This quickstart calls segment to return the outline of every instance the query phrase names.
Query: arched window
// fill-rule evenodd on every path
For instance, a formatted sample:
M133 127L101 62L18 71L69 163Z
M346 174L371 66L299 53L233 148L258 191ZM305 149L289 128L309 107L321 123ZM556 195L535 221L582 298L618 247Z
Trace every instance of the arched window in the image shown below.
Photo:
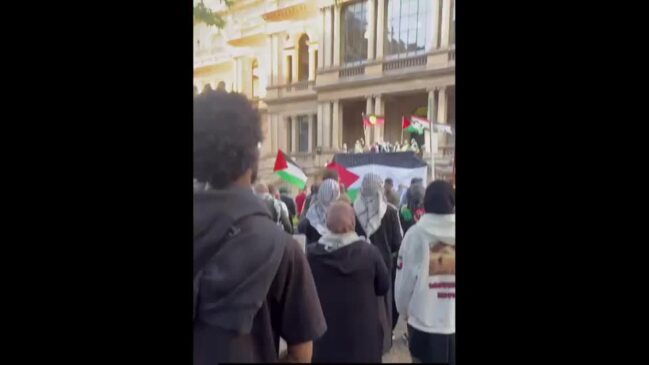
M367 16L368 7L367 6L367 1L360 1L345 5L342 9L341 28L341 47L343 63L359 63L367 59L368 41L367 35L368 31Z
M298 81L308 80L309 72L309 59L308 44L309 38L307 34L303 34L299 39L298 46L298 73L297 77Z
M430 22L435 21L432 16L432 7L437 5L435 1L429 0L389 0L387 8L386 25L386 31L385 54L389 56L404 57L408 57L426 52L426 46L432 35L431 30Z

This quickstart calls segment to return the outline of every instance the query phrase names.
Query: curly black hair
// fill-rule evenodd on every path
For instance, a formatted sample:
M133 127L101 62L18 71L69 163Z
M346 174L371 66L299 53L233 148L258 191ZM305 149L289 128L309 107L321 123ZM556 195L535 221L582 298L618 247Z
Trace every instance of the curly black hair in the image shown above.
M195 178L202 182L209 182L212 188L221 189L228 187L231 183L240 177L249 169L256 173L259 157L259 145L263 138L259 115L244 95L233 93L210 91L194 96L193 139L193 166Z

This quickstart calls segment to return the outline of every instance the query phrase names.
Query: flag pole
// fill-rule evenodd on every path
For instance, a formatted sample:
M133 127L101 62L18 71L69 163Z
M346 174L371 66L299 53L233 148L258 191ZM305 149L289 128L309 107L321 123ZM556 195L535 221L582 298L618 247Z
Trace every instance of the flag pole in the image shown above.
M433 150L433 137L434 139L433 129L436 122L436 118L435 95L435 90L430 90L428 100L428 109L429 131L429 148L431 168L431 182L435 180L435 154Z
M401 137L399 142L400 144L403 140L403 125L404 117L402 114L402 124L401 133Z

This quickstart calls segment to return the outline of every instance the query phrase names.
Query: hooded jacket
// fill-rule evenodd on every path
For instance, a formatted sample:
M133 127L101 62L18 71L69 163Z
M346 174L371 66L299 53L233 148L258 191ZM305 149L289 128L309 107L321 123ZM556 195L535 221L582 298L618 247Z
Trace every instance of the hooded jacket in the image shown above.
M283 256L288 236L276 227L263 203L248 188L232 188L227 190L199 192L194 194L194 263L203 261L209 255L207 263L203 268L194 268L197 273L194 278L194 330L195 344L194 351L195 363L210 363L214 361L229 361L246 360L231 357L223 351L236 351L246 346L251 340L245 336L250 334L254 319L265 300ZM204 346L195 346L199 338L202 343L214 342L213 349ZM225 239L221 239L225 228L230 232ZM250 361L262 360L251 355Z
M381 363L383 328L379 311L379 297L386 294L390 285L390 275L377 248L362 238L353 242L345 236L337 239L341 242L329 242L327 234L321 238L322 242L308 245L307 254L328 328L324 336L314 343L313 363L355 362Z
M455 214L441 215L427 213L423 215L416 225L412 226L405 235L399 253L395 286L395 297L397 309L400 314L406 316L409 325L423 332L441 334L455 334Z

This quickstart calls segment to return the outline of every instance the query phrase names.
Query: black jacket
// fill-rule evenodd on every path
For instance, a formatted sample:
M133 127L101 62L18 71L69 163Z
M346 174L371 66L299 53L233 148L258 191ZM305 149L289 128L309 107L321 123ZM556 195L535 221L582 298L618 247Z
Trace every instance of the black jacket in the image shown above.
M295 344L318 338L326 329L310 270L298 243L278 227L261 201L249 188L234 188L225 190L194 193L194 260L196 275L194 279L194 365L209 365L228 362L272 362L277 360L277 347L280 336ZM231 227L227 236L223 236L223 228ZM302 324L299 328L292 326L293 322ZM207 258L207 265L198 265Z
M328 330L322 338L314 342L313 363L357 362L380 363L383 349L382 342L384 327L380 322L379 305L379 297L386 294L390 286L390 276L378 250L366 241L359 241L328 253L321 244L311 244L306 247L308 257L327 324Z

